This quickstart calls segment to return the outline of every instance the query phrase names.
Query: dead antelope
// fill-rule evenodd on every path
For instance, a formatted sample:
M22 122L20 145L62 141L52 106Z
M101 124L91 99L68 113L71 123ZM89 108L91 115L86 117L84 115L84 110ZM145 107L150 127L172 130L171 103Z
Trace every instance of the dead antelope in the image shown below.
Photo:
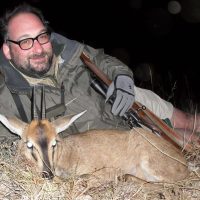
M82 133L69 136L61 140L58 134L63 131L79 117L83 114L83 112L70 118L66 116L51 122L46 119L40 120L33 120L29 125L16 118L8 118L0 114L0 121L12 132L20 136L21 138L20 143L21 149L27 158L35 162L41 172L43 172L46 177L51 178L55 175L63 177L66 177L73 174L79 175L92 174L102 169L106 169L111 171L118 168L124 175L126 174L131 175L149 182L174 182L185 178L188 174L188 169L184 158L181 152L170 143L148 131L138 128L129 131L109 130L93 130Z

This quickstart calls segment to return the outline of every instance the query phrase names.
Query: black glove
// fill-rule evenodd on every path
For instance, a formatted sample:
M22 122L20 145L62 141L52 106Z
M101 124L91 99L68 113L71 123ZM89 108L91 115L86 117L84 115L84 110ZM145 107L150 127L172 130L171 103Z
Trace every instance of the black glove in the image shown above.
M128 111L131 108L135 100L134 89L134 82L132 78L130 76L126 75L118 75L115 79L111 84L108 89L106 95L106 102L113 94L115 97L115 99L112 107L112 111L111 112L115 115L123 116L127 110Z

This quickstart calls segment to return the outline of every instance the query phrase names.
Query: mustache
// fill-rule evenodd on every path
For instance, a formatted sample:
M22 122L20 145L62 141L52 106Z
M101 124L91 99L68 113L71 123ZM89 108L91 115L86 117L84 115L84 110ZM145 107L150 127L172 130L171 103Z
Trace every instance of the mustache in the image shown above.
M31 59L35 59L44 57L48 54L46 53L43 53L39 54L34 54L28 57Z

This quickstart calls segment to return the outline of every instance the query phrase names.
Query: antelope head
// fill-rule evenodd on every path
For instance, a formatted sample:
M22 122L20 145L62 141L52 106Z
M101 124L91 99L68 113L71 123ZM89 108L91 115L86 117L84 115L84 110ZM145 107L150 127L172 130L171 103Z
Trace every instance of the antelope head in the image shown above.
M84 111L80 113L72 116L64 116L59 118L54 121L50 122L49 120L45 119L40 120L36 119L32 120L31 123L26 123L15 117L9 118L5 116L0 114L0 121L13 133L18 135L21 139L20 143L22 154L24 154L28 159L33 161L37 165L44 178L52 179L54 175L53 163L55 151L57 147L57 142L58 142L57 138L59 133L65 130L77 119L87 111Z

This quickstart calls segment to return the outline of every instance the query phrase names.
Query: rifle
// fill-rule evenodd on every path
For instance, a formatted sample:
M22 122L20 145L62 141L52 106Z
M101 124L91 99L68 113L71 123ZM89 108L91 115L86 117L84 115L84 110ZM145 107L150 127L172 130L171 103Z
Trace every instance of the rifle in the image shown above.
M183 138L174 130L170 127L162 120L153 113L147 108L139 102L135 101L131 108L130 108L128 112L129 114L132 113L128 116L138 125L141 124L152 130L154 132L156 132L154 128L150 127L152 125L156 127L159 131L159 135L170 142L175 146L178 148L183 148L183 146L185 151L190 151L192 147L189 143L184 146L183 140ZM86 53L82 52L82 53L80 57L86 66L94 73L97 78L101 81L108 87L111 83L112 82L107 76L104 72L103 72L94 64ZM151 124L150 126L149 124L150 122Z

